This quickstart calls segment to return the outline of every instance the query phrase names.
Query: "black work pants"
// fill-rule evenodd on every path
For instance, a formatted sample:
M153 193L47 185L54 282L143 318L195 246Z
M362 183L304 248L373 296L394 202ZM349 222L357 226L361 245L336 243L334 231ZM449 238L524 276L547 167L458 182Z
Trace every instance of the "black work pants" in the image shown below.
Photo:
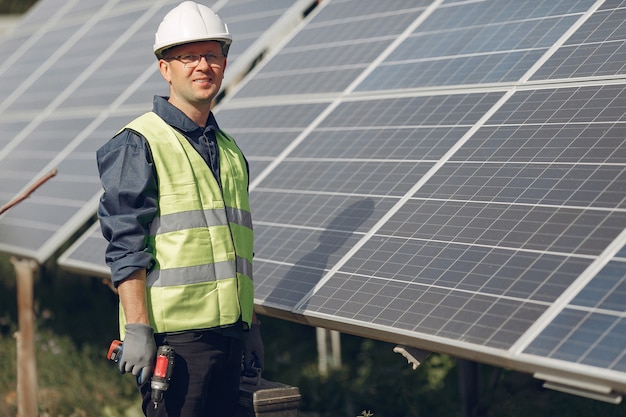
M169 388L165 393L162 402L155 407L151 397L150 381L139 386L143 400L142 407L146 417L230 417L234 416L239 390L242 350L242 340L210 331L198 331L169 335L155 335L157 346L164 344L171 346L175 352L175 363Z

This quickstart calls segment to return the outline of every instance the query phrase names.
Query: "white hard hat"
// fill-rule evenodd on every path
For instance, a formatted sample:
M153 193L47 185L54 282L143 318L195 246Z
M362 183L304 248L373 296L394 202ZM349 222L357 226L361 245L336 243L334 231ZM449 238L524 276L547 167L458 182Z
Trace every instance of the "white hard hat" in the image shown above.
M155 42L153 47L155 55L160 59L164 50L179 45L194 42L213 40L220 41L223 45L224 54L227 54L230 45L232 41L232 37L226 25L215 12L206 6L190 1L184 1L166 14L159 26L155 35Z

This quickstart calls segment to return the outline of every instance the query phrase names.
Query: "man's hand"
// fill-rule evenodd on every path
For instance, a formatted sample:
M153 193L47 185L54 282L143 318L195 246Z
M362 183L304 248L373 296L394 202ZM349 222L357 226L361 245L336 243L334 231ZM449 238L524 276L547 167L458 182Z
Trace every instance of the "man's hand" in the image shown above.
M263 369L264 357L264 348L260 330L260 322L256 322L251 325L249 332L244 332L243 340L244 360L244 369L249 369L253 366Z
M152 374L156 353L156 346L154 338L154 332L151 326L139 323L130 323L125 325L126 334L123 343L123 350L118 365L121 373L130 372L138 378L139 383L146 381Z

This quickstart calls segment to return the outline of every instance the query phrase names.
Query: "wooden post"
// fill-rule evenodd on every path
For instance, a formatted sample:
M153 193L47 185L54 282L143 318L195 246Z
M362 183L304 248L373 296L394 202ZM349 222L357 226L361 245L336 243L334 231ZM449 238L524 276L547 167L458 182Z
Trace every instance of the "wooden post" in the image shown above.
M318 368L321 376L328 376L329 370L341 369L341 355L340 332L319 327L316 328L316 333L318 356Z
M477 417L480 394L479 364L473 361L461 359L457 359L457 365L459 372L459 379L461 399L461 415L464 417Z
M37 394L37 378L34 337L34 309L33 305L34 283L34 275L37 265L35 261L11 257L11 262L14 266L16 272L18 311L18 320L19 330L15 335L17 342L17 383L18 417L37 417L38 413Z
M328 343L326 335L326 329L320 327L316 327L316 335L318 358L318 368L320 375L324 376L324 377L328 375Z
M33 259L19 259L15 257L10 258L16 272L18 307L18 324L19 328L15 335L17 346L17 379L18 417L37 417L38 413L37 394L38 389L37 380L34 334L34 273L38 265ZM7 211L29 197L35 190L57 174L57 169L53 169L12 200L0 207L0 215Z
M334 330L330 330L331 345L332 359L332 369L340 369L342 365L341 354L341 335L339 331Z

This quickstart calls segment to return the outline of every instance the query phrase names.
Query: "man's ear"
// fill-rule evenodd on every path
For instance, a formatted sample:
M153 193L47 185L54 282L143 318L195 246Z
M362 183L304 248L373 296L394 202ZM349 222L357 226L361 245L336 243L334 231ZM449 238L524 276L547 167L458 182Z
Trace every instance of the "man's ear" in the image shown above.
M171 69L170 64L169 62L163 59L160 59L158 63L160 72L163 77L168 83L171 81L171 77L170 73Z

